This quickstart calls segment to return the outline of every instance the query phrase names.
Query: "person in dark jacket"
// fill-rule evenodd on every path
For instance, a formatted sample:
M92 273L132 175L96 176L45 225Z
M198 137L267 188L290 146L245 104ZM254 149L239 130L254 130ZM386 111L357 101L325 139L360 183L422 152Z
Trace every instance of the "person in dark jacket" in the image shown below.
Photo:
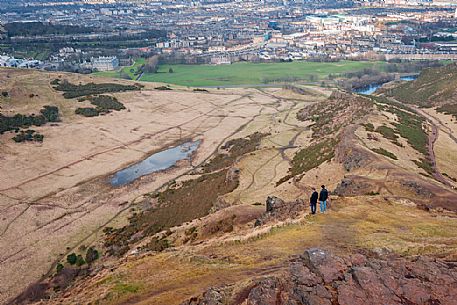
M328 191L326 189L324 185L322 185L321 188L321 190L319 194L320 210L321 213L323 213L326 211L328 195Z
M311 196L310 198L310 202L311 212L312 214L316 214L316 210L318 198L318 193L314 187L313 186L312 191L313 191Z

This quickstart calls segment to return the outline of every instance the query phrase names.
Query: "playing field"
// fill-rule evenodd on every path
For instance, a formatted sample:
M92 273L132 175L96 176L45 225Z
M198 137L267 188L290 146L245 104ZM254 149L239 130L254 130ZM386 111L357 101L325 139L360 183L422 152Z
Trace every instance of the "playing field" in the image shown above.
M236 63L229 65L161 65L158 72L154 74L144 74L141 79L143 81L161 82L193 87L206 86L254 85L274 82L293 81L301 80L308 81L317 81L328 76L330 74L338 74L346 72L353 71L375 66L381 68L383 64L378 62L345 61L330 63L295 61L297 62L277 63ZM174 73L169 73L170 67Z
M160 82L193 87L252 85L289 81L303 81L314 82L327 77L330 73L335 75L351 71L361 70L365 68L374 67L380 69L384 66L383 62L342 61L338 62L317 62L295 61L296 62L274 63L236 63L229 65L169 65L165 64L160 66L158 73L146 73L141 77L141 81ZM134 73L140 65L144 63L144 59L136 62L133 66L122 68L122 71L127 74L133 79L135 79ZM97 75L111 77L121 77L120 71L113 71L111 72L103 72L97 73ZM173 73L169 73L171 67Z

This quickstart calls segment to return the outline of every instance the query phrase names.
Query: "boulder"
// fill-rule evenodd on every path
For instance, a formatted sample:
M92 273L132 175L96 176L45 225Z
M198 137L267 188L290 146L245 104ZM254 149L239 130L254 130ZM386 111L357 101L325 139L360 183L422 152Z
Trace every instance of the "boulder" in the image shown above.
M266 212L272 212L278 209L286 203L281 199L277 197L273 196L268 196L266 202Z
M326 284L330 283L333 281L344 278L344 273L347 269L347 266L343 260L330 254L330 253L324 250L316 248L312 248L305 251L303 257L303 261L306 266L313 272L321 277Z
M239 181L240 171L240 169L238 168L230 168L227 172L225 180L226 183L230 183Z

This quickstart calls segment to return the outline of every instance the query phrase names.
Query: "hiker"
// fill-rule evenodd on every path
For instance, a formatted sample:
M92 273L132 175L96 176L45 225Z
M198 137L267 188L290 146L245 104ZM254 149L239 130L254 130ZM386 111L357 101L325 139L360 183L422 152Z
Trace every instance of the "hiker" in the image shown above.
M323 213L326 211L328 195L328 191L326 189L324 185L322 185L321 188L322 188L319 194L320 210L321 213Z
M318 198L318 191L317 193L316 188L312 187L312 194L310 198L310 202L311 212L312 214L316 214L316 209Z

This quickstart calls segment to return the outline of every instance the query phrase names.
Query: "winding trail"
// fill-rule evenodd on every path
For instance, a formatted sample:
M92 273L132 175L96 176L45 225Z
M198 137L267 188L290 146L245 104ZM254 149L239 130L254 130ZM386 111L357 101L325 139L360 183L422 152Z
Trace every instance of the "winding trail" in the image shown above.
M432 130L430 134L429 133L428 151L429 157L434 171L433 176L436 180L448 186L453 188L453 184L451 184L439 170L437 166L436 158L434 150L434 146L437 139L439 135L439 130L435 123L429 120L431 124Z
M389 99L406 107L411 111L421 116L430 124L431 128L431 132L427 132L428 138L428 144L427 146L428 156L427 156L431 164L433 171L432 175L435 180L453 189L455 188L453 184L441 173L437 165L436 157L435 153L434 148L435 143L438 138L440 129L436 124L437 119L429 115L422 110L418 107L403 103L391 97ZM451 133L450 135L450 128L447 133L457 144L457 140ZM442 122L438 120L441 126L445 126Z
M272 93L267 92L263 89L255 88L260 94L275 100L275 105L272 107L277 111L271 115L271 121L274 126L280 124L290 127L290 129L283 130L280 132L292 132L293 134L285 145L277 142L274 139L274 134L271 138L267 138L264 140L273 144L278 152L256 167L254 171L248 172L250 176L250 183L240 191L235 198L235 204L244 204L242 198L251 191L255 191L265 186L279 178L277 168L285 161L290 165L291 159L286 153L287 150L292 149L296 149L299 147L295 143L298 137L300 137L304 132L309 130L309 126L305 126L291 123L290 118L293 113L298 110L297 108L301 103L303 107L307 104L311 104L313 102L298 99L279 97ZM260 186L253 188L256 184L256 175L278 157L278 155L281 155L281 160L276 162L273 167L273 172L267 180L263 182ZM281 106L284 106L285 102L292 104L285 109L281 110ZM282 120L278 123L277 116L283 116ZM300 189L300 187L294 180L294 186Z

